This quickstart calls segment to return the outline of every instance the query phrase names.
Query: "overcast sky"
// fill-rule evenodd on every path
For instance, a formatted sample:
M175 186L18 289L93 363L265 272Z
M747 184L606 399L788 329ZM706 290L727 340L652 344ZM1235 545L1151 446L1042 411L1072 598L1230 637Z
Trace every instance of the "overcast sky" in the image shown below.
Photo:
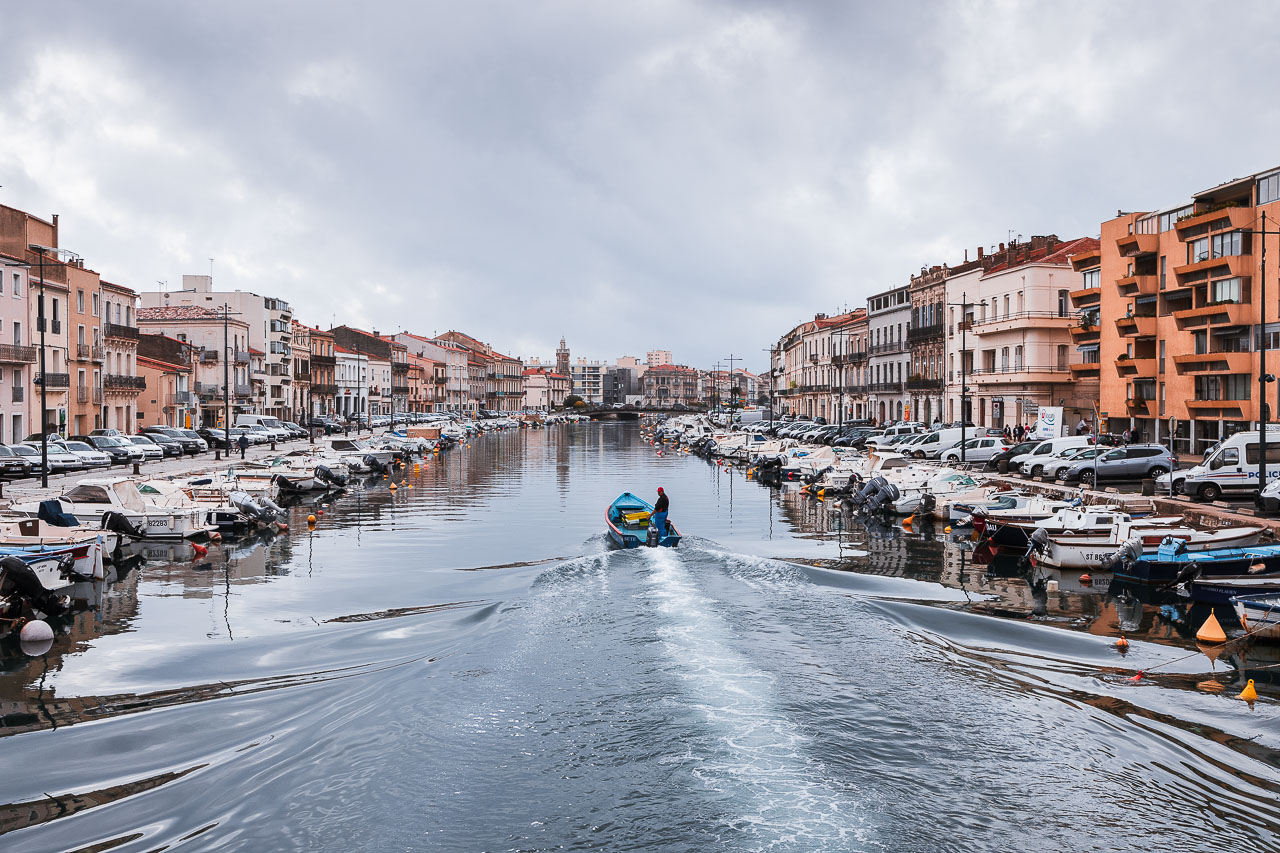
M767 346L794 323L905 282L912 271L1021 234L1093 235L1116 210L1166 208L1215 183L1280 164L1276 63L1280 9L1274 4L1133 3L569 2L86 2L9 3L0 7L0 202L41 215L62 214L62 242L108 279L143 290L212 268L217 285L284 297L302 321L426 332L459 328L513 355L551 357L562 333L576 356L608 359L664 347L683 362L706 367L734 352L762 370Z

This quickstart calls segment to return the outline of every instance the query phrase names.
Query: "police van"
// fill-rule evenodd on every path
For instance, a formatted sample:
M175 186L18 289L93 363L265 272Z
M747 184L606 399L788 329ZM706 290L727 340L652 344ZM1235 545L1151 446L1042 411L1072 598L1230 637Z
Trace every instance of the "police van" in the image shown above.
M1258 473L1260 457L1260 433L1255 430L1235 433L1215 445L1205 456L1203 462L1184 471L1173 472L1173 485L1187 495L1209 501L1218 500L1224 492L1233 491L1251 492L1259 489ZM1280 425L1269 425L1267 432L1267 448L1266 475L1269 482L1275 482L1280 476ZM1157 481L1157 491L1169 488L1169 475L1162 475Z

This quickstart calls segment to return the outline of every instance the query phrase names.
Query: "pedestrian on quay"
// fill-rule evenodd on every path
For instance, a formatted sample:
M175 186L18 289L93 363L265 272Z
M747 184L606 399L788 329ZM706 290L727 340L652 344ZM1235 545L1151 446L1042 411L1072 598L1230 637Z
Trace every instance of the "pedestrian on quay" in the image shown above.
M1126 428L1122 434L1122 441L1125 446L1128 446L1130 443L1132 435L1130 429Z
M1087 434L1087 425L1086 421L1082 417L1079 422L1077 426L1077 435L1083 435Z
M658 531L659 537L667 535L667 520L669 509L669 500L662 487L658 487L657 491L658 495L651 518L651 523Z
M242 460L245 459L246 452L249 445L249 440L247 439L247 435L242 433L237 442L237 445L240 450Z

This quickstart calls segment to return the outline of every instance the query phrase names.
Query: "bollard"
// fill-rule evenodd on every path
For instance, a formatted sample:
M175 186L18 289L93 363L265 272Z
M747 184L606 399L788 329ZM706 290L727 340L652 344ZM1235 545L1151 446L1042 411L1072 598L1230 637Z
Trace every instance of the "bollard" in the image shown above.
M133 465L133 475L140 475L140 462L134 460Z
M221 456L220 455L220 449L216 447L215 448L215 461L220 461Z
M998 463L998 473L1002 475L1007 475L1009 472L1009 459L1001 459Z
M1155 492L1155 483L1154 479L1148 478L1142 480L1141 487L1141 494L1144 496L1154 496Z
M271 450L274 451L276 450L276 441L273 439L270 443Z

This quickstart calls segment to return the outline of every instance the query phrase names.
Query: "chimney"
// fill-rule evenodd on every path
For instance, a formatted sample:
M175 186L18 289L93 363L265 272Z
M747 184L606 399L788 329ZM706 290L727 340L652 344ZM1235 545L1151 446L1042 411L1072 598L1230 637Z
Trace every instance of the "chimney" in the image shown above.
M1002 254L1005 250L1005 245L1003 242L999 243L999 250Z
M982 246L978 246L977 249L977 259L982 260L984 256L984 250ZM967 258L967 249L966 251L966 260Z
M965 255L964 262L968 264L969 258L969 256L967 248L965 250Z

